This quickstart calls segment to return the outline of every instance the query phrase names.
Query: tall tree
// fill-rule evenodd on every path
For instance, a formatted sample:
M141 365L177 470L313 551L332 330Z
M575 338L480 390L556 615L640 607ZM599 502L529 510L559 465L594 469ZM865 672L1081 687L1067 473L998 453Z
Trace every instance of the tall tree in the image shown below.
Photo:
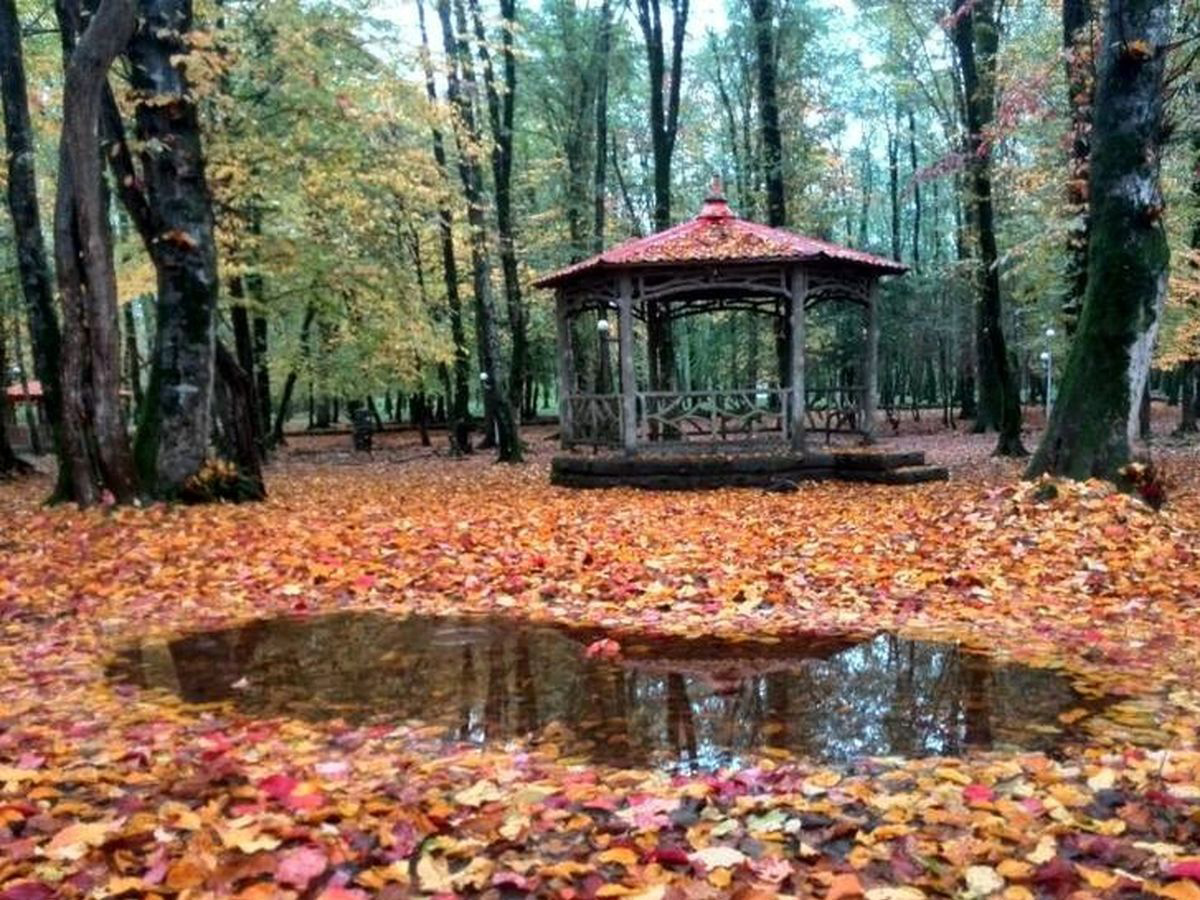
M480 134L471 98L475 92L474 68L466 34L466 19L462 0L455 2L455 23L451 21L450 0L438 0L437 5L447 60L447 95L460 123L456 133L459 173L468 209L476 324L485 379L484 390L491 400L495 421L498 457L501 461L518 462L522 456L518 427L507 386L507 375L503 363L491 283L491 268L488 252L485 187L477 149L480 145Z
M612 38L612 19L610 0L602 0L599 13L600 17L596 69L594 140L595 150L593 176L593 236L592 251L599 254L604 249L605 237L607 186L608 106L609 66Z
M516 59L513 46L513 35L516 28L516 0L500 0L500 48L502 83L498 87L480 8L480 0L469 0L483 73L492 141L491 162L493 177L495 210L508 318L512 342L512 361L510 379L510 401L515 412L519 413L529 366L527 327L518 269L512 208L512 178L514 123L516 92Z
M1067 207L1071 220L1068 228L1066 281L1062 313L1067 333L1073 333L1077 323L1087 285L1089 213L1088 204L1088 166L1090 153L1093 99L1095 82L1092 0L1062 0L1063 45L1070 116L1067 183Z
M453 388L449 396L450 433L452 445L457 452L470 452L469 414L470 357L463 319L453 232L453 212L448 197L438 205L438 230L441 248L443 279L454 355L453 368ZM430 53L423 0L418 0L417 5L422 47L422 60L427 100L434 107L438 100L432 60ZM440 128L434 125L431 130L433 154L445 187L449 190L449 175L444 137Z
M612 18L609 0L602 0L599 15L600 19L595 69L596 86L594 104L593 212L592 245L593 253L599 254L604 250L607 196L608 97L609 70L612 36ZM608 393L614 391L610 350L602 334L599 349L598 383L597 388L600 393ZM600 318L607 319L607 313L603 309L599 313Z
M101 182L99 123L108 70L128 41L135 26L135 0L103 0L70 55L63 92L63 128L60 142L58 190L54 229L58 285L62 300L65 339L62 366L63 415L61 464L71 470L72 498L83 505L96 504L109 496L117 502L133 502L139 490L120 402L120 354L116 281L107 208Z
M138 28L128 47L145 202L150 211L153 239L150 246L157 277L156 332L146 400L137 434L136 453L144 485L158 495L170 496L178 492L186 479L197 472L206 458L211 425L215 348L215 314L219 287L213 217L196 104L182 59L187 56L193 17L191 0L138 0Z
M52 278L44 242L36 182L34 137L29 111L20 24L14 0L0 0L0 97L3 107L7 156L7 200L12 219L17 252L17 263L32 344L34 370L42 385L45 407L53 429L57 447L61 453L62 396L59 379L61 360L61 336L54 302ZM57 494L64 498L71 495L69 466L60 466Z
M1129 460L1139 424L1139 406L1146 384L1166 293L1169 251L1162 219L1163 201L1159 181L1163 119L1163 86L1165 63L1170 41L1170 0L1112 0L1105 14L1103 48L1098 71L1089 183L1091 210L1087 285L1079 326L1070 351L1060 391L1047 428L1027 473L1031 476L1049 472L1074 478L1099 477L1114 478Z
M891 254L894 260L900 261L902 256L900 183L899 162L902 138L900 132L900 106L898 102L893 106L893 115L888 130L887 152L888 156Z
M921 225L923 209L921 187L919 176L919 162L916 133L915 116L911 105L907 111L909 132L910 172L913 200L912 245L912 262L914 270L919 269L921 262Z
M684 44L690 0L671 0L672 26L669 65L664 44L661 0L636 0L636 14L646 47L650 100L650 123L653 164L654 206L653 225L657 232L669 227L671 219L671 181L672 161L677 138ZM649 304L647 320L651 386L655 389L671 389L675 382L675 354L671 320L664 304Z
M1010 364L1002 323L1002 311L994 205L992 195L991 148L983 134L994 118L999 33L993 0L956 0L952 26L952 35L961 74L966 128L966 153L973 210L973 224L979 253L978 264L979 298L976 329L980 396L976 430L996 429L1000 433L996 449L997 455L1025 455L1021 439L1021 409L1016 380Z
M772 0L750 0L750 10L754 26L760 126L768 224L774 227L784 227L787 223L786 196L784 187L782 139L779 118L779 106L777 90L777 55L774 37L774 13Z

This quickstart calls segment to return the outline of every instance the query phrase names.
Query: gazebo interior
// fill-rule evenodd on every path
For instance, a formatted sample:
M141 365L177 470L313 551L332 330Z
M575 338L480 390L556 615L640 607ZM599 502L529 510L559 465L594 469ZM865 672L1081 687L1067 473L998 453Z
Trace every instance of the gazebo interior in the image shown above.
M553 460L552 477L556 483L579 486L707 487L730 484L767 485L823 477L903 483L946 478L945 469L925 465L922 453L894 453L830 443L834 435L851 435L860 445L872 445L876 420L879 278L904 273L907 268L895 261L736 218L715 181L697 217L649 237L633 239L538 280L537 285L556 291L560 438L564 453ZM706 389L677 385L673 323L683 318L727 311L767 318L766 331L777 378ZM806 383L806 319L813 307L828 301L848 302L862 311L856 365L842 366L836 382L817 386ZM584 341L593 341L594 373L575 365ZM615 373L611 361L611 344L617 345Z

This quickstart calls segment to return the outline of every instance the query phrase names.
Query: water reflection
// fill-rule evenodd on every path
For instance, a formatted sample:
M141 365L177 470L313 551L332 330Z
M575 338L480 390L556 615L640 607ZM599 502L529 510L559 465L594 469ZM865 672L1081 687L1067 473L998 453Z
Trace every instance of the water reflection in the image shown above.
M971 748L1008 746L1049 751L1064 739L1057 715L1087 703L1055 671L998 663L952 644L912 641L885 634L871 639L799 636L774 643L673 639L627 641L617 660L587 659L583 647L599 633L522 626L506 621L340 614L325 617L258 621L237 629L192 635L164 644L147 644L124 652L110 674L138 686L168 688L190 702L231 701L248 714L389 721L417 720L444 726L447 739L478 744L526 735L558 744L563 752L614 765L656 765L702 771L745 760L769 747L828 762L866 755L958 755Z

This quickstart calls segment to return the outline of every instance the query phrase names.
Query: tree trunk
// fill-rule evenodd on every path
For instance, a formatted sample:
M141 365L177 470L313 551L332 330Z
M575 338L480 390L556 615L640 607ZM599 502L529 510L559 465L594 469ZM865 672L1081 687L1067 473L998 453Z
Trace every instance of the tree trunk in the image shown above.
M480 137L470 100L475 91L474 69L466 37L466 20L462 0L455 0L455 15L458 37L451 22L449 0L437 0L448 62L447 83L448 99L458 115L462 128L456 130L459 152L459 173L468 207L476 322L484 372L487 376L484 395L490 399L494 413L499 460L518 463L522 455L518 427L508 389L507 373L503 365L491 286L491 268L488 254L484 186L481 168L470 148L479 144Z
M44 406L40 415L34 404L26 402L24 406L26 424L30 437L30 450L33 455L40 456L45 452L43 445L40 426L44 413ZM29 397L29 383L24 362L24 355L21 338L21 327L18 322L13 329L14 343L14 362L23 396ZM0 365L0 372L5 371ZM43 389L43 404L45 394Z
M1003 331L1000 286L992 193L990 149L984 142L984 131L994 116L996 54L998 47L998 31L994 16L993 0L957 0L953 36L962 74L967 130L967 156L973 195L975 228L979 251L980 298L976 333L980 384L980 401L976 429L996 428L999 432L996 455L1020 456L1026 453L1021 441L1021 408Z
M237 500L265 500L266 493L261 464L262 458L262 443L258 428L258 411L252 375L221 342L217 342L215 349L216 393L218 400L216 405L232 460L237 466L243 485Z
M671 0L673 18L671 59L669 69L666 61L661 18L661 0L636 0L635 9L646 47L650 90L650 125L652 140L654 199L654 230L659 231L669 228L671 217L671 167L677 133L684 44L689 0ZM664 303L651 303L647 311L647 336L652 390L672 390L675 382L675 354L671 321Z
M600 11L600 32L598 40L595 107L595 154L593 176L593 252L598 254L604 250L607 183L608 105L608 74L612 29L610 0L602 0Z
M7 202L12 218L18 268L32 348L33 368L42 385L45 409L51 424L59 459L63 459L62 435L62 397L59 376L61 364L61 335L55 308L53 284L43 237L36 183L34 138L29 110L19 22L15 0L0 0L0 97L3 107L8 165ZM56 496L65 498L74 494L69 482L71 467L60 464Z
M219 286L212 210L206 178L197 109L179 57L189 52L187 33L192 29L192 0L139 0L138 29L129 45L130 77L135 94L135 111L146 202L152 211L155 236L152 254L157 276L157 326L147 400L137 433L137 457L143 481L159 496L174 496L205 461L211 427L211 406L214 376L215 314Z
M1152 409L1151 386L1149 378L1147 378L1139 402L1138 425L1138 436L1143 441L1149 441L1152 437Z
M253 336L253 356L256 368L254 374L256 385L256 394L258 403L259 433L265 436L269 434L271 426L271 388L268 357L268 319L262 315L255 315L252 322ZM252 299L256 296L255 282L261 283L261 277L252 274L247 280Z
M9 407L6 387L7 383L6 337L3 326L3 319L0 317L0 481L28 472L32 468L15 454L9 439L8 427L12 417L12 412ZM31 431L31 441L33 436Z
M921 261L920 245L921 237L922 204L921 185L918 178L919 168L915 121L914 113L911 106L908 111L909 143L912 187L914 204L912 230L912 263L914 271L919 270Z
M1088 282L1081 316L1050 422L1027 473L1031 476L1049 472L1074 478L1098 477L1115 478L1128 461L1138 426L1138 402L1145 387L1166 293L1169 250L1161 217L1163 201L1159 185L1160 147L1163 125L1163 86L1165 62L1171 37L1169 0L1124 0L1110 4L1105 16L1104 50L1098 72L1090 177L1091 225L1088 260Z
M1075 332L1087 285L1089 227L1088 177L1095 79L1093 27L1093 17L1090 0L1062 0L1063 43L1070 116L1070 139L1068 159L1067 210L1072 219L1068 229L1066 282L1062 310L1065 328L1069 336Z
M63 417L61 465L71 470L72 498L84 506L107 500L128 504L138 496L138 485L120 404L120 351L116 279L101 176L99 119L108 70L135 28L135 0L103 0L71 54L65 78L58 190L55 212L55 256L66 338L62 363Z
M286 377L270 442L272 447L277 447L285 443L284 428L290 416L291 408L291 401L298 375L296 370L292 369ZM311 338L311 328L316 312L315 306L311 301L306 308L300 334L300 343L304 354L307 359Z
M235 341L235 357L240 370L246 377L245 384L231 373L227 381L231 390L249 392L245 402L250 405L252 436L261 461L265 461L267 452L267 437L261 426L261 406L254 374L256 370L254 343L248 311L244 304L235 302L230 309ZM230 298L236 300L243 297L243 281L239 275L230 281ZM238 406L242 405L239 397Z
M1180 420L1177 430L1178 434L1191 434L1198 432L1197 421L1197 394L1196 387L1197 373L1200 367L1195 360L1188 360L1180 365Z
M134 306L135 300L131 300L123 306L125 333L125 357L127 378L133 398L135 410L140 410L144 399L141 381L141 364L135 312Z
M453 213L448 203L440 205L438 223L443 265L443 277L452 339L454 346L453 391L448 413L452 449L459 453L471 453L469 410L470 360L458 286L458 272L454 248ZM422 45L422 60L428 100L432 106L437 103L436 87L425 21L423 0L418 0L417 5ZM440 129L432 127L433 154L440 174L448 185L449 177L444 139Z
M782 140L779 119L779 109L776 86L777 78L777 60L773 37L773 0L750 0L750 10L754 26L760 126L766 193L767 223L773 227L785 227L787 223L786 200L784 185Z
M894 113L893 127L888 130L888 142L887 146L889 174L890 220L891 254L894 260L900 261L902 253L901 228L901 216L899 192L899 158L901 142L900 131L900 108L897 102Z
M603 251L606 213L608 121L608 72L611 41L611 13L609 0L602 0L600 11L600 33L598 39L594 127L593 210L592 237L592 251L597 254ZM597 380L599 393L611 393L615 390L609 347L603 334L600 338ZM601 309L598 313L599 319L607 321L607 310Z
M481 14L479 0L470 0L478 51L482 64L489 119L493 141L491 159L495 197L495 209L507 313L512 343L512 360L510 378L510 404L515 414L519 416L523 389L529 367L526 316L521 290L515 242L511 195L511 179L513 155L514 116L516 92L516 60L513 48L513 36L516 26L516 0L499 0L501 18L500 29L500 50L503 80L502 91L498 90Z

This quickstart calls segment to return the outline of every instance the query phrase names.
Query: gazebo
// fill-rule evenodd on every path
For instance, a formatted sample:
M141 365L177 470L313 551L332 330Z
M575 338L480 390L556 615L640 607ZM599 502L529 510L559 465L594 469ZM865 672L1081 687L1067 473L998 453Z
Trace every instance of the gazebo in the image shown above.
M716 178L696 218L647 237L630 240L537 280L535 285L555 290L561 445L566 450L582 446L619 451L601 460L562 455L554 461L553 477L560 483L643 483L647 486L698 486L712 482L756 483L783 475L836 475L852 455L856 471L874 459L880 472L920 463L913 455L811 452L806 441L809 430L857 434L867 445L873 441L877 393L879 278L904 273L908 268L896 261L741 219L733 214ZM758 384L711 390L668 390L662 382L639 389L635 364L636 322L644 322L651 341L678 318L723 310L743 310L771 317L785 347L778 384ZM830 299L861 307L865 330L858 383L813 389L805 384L805 311ZM582 391L574 361L572 321L588 311L599 314L602 343L609 329L608 316L615 312L618 353L618 391ZM730 479L701 476L718 468L739 470L743 477ZM668 471L685 478L680 484L658 484ZM752 479L749 472L765 466L771 471ZM758 458L758 464L730 460L738 456ZM714 463L712 449L718 449L725 465Z

